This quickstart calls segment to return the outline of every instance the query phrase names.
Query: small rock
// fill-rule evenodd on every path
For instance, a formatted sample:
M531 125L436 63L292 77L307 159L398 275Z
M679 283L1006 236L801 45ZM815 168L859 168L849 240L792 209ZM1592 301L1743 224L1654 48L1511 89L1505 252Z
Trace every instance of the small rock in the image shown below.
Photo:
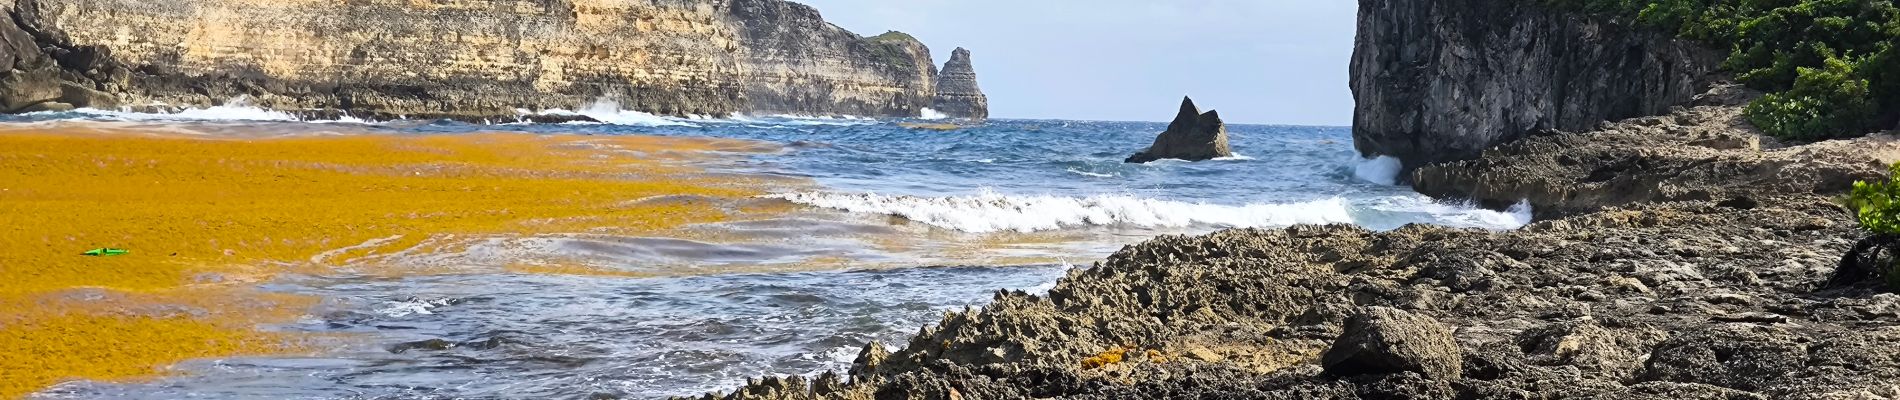
M1218 353L1204 347L1196 346L1184 350L1188 358L1208 362L1218 362L1222 361L1226 358Z
M1405 372L1416 372L1433 379L1454 379L1462 373L1462 354L1449 329L1432 318L1386 307L1371 307L1362 310L1347 321L1344 332L1322 355L1322 364L1327 373L1344 376L1371 374L1387 374Z
M1711 320L1720 322L1741 323L1756 323L1777 324L1786 323L1790 320L1785 316L1771 313L1750 312L1746 313L1737 313L1712 316Z

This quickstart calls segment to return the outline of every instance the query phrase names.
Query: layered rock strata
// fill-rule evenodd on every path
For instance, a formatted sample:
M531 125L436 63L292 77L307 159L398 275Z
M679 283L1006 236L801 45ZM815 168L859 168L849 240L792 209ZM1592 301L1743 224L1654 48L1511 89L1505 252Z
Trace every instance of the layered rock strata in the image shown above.
M577 108L599 99L612 99L625 109L671 115L723 115L737 113L840 114L875 116L916 116L936 98L936 72L927 47L905 34L864 38L827 23L812 7L781 0L665 0L638 2L591 0L450 0L426 2L371 0L339 3L301 0L180 1L88 0L14 0L0 4L12 19L0 32L16 59L14 76L0 81L10 111L21 111L21 103L62 102L44 87L62 81L90 89L91 102L137 106L208 106L242 96L263 107L316 114L346 112L360 116L478 119L515 117L518 109ZM59 61L52 80L32 52Z
M988 97L983 94L977 82L975 70L972 64L970 51L959 47L953 51L952 55L941 71L937 81L937 93L932 102L931 108L944 114L949 117L979 120L987 119L989 115Z
M1360 0L1356 46L1351 63L1351 87L1356 99L1354 126L1355 147L1366 156L1397 156L1408 170L1429 163L1470 159L1489 147L1544 130L1582 131L1602 121L1662 114L1704 92L1722 55L1674 38L1673 32L1652 32L1624 23L1551 10L1535 1L1443 0Z

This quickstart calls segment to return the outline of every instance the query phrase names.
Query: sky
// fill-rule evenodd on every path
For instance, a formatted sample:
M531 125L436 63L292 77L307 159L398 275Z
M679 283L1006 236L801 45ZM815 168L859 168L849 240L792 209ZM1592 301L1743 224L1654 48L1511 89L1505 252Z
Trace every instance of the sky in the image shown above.
M910 33L930 47L940 66L957 46L971 49L980 86L989 97L993 118L1134 121L1166 121L1174 117L1182 95L1191 95L1203 109L1217 109L1228 123L1350 126L1353 105L1348 83L1348 68L1354 34L1357 2L1352 0L795 0L817 7L828 21L863 35L876 35L892 29Z

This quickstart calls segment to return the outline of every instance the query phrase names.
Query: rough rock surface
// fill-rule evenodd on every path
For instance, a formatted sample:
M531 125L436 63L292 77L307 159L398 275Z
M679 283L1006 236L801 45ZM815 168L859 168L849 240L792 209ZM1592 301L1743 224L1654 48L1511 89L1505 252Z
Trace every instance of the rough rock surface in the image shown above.
M10 19L0 31L15 59L15 77L0 79L0 100L45 101L61 79L97 92L61 93L72 98L115 98L135 107L208 106L247 96L254 105L307 114L349 113L369 118L413 117L475 119L514 118L518 109L577 108L600 99L611 99L625 109L672 115L719 115L742 113L843 114L874 116L917 116L935 97L936 69L925 46L905 34L862 37L825 22L813 7L782 0L531 1L527 0L348 1L272 0L0 0ZM55 72L30 60L36 48L59 62ZM29 33L35 43L22 42L15 29Z
M1542 130L1582 131L1602 121L1661 114L1703 92L1722 55L1673 38L1672 32L1650 32L1622 23L1549 10L1535 1L1450 0L1360 0L1357 39L1349 78L1356 100L1354 128L1355 146L1367 156L1385 155L1400 158L1407 170L1429 163L1470 159L1484 149Z
M1303 226L1272 230L1233 230L1197 237L1168 236L1126 248L1092 268L1075 270L1045 295L1003 291L984 309L954 312L878 363L874 374L842 383L834 376L820 377L824 387L794 377L755 383L727 399L1182 398L1350 399L1365 398L1807 399L1892 398L1900 392L1900 296L1884 293L1872 282L1821 291L1840 255L1859 235L1849 214L1826 198L1799 195L1761 199L1749 207L1710 201L1636 205L1541 222L1510 232L1416 226L1381 233L1348 226ZM1327 373L1320 363L1353 329L1350 317L1369 307L1387 307L1456 327L1449 335L1462 362L1454 373L1435 368L1344 376ZM1107 353L1120 354L1119 362L1100 362Z
M1216 158L1233 156L1224 122L1220 118L1217 111L1210 110L1203 114L1190 98L1184 98L1179 112L1166 131L1160 134L1151 147L1124 160L1129 163L1144 163L1164 159L1178 159L1192 161L1202 161Z
M987 119L989 114L988 101L978 85L975 71L972 64L970 51L959 47L953 51L952 55L941 71L936 84L937 92L932 102L931 108L953 118L963 118L980 120Z
M1593 131L1577 133L1552 132L1491 148L1474 160L1428 165L1413 171L1411 180L1418 191L1435 197L1476 200L1490 207L1504 207L1526 200L1540 216L1563 215L1640 202L1742 199L1793 193L1832 195L1845 193L1855 181L1879 179L1887 174L1887 165L1900 160L1900 140L1886 135L1787 147L1759 134L1742 116L1742 105L1757 95L1726 84L1703 96L1697 104L1662 116L1637 118L1604 125Z
M1460 376L1462 366L1461 354L1450 331L1432 318L1386 307L1372 307L1361 311L1348 319L1341 334L1322 356L1321 362L1326 372L1341 376L1414 372L1427 377L1448 378Z

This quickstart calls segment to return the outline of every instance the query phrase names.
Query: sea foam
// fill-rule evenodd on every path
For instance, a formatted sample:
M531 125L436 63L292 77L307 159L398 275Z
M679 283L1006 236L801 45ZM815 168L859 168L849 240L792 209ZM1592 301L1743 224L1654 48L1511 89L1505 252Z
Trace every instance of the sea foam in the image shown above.
M1122 195L1101 195L1082 197L1039 195L1017 196L985 191L973 196L925 197L860 193L807 192L769 196L802 204L859 213L894 215L937 227L972 233L1048 231L1072 227L1095 226L1124 226L1148 228L1181 228L1201 226L1221 228L1276 227L1305 224L1353 223L1347 202L1339 198L1289 204L1251 204L1236 206L1151 199Z
M644 126L648 127L669 126L697 127L697 125L680 120L637 111L625 110L617 100L611 98L601 97L585 105L578 110L552 109L543 110L535 114L547 116L585 116L593 119L602 124L629 126ZM516 110L525 115L530 114L525 110ZM576 122L576 124L595 124L592 122Z
M1403 169L1401 160L1388 156L1379 156L1374 158L1361 159L1354 167L1354 176L1363 181L1384 185L1397 185L1399 175Z

